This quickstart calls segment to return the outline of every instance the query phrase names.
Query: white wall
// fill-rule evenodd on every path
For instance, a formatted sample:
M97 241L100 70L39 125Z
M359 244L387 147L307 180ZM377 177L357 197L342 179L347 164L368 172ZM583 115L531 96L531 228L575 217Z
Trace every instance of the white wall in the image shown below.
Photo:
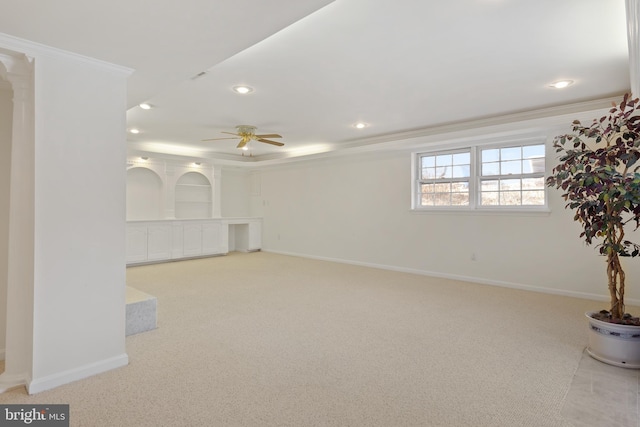
M392 151L331 158L261 169L261 195L253 198L253 216L263 216L263 250L322 258L446 277L459 278L483 283L543 290L550 292L608 300L604 258L598 256L594 248L585 246L579 238L580 228L573 221L573 214L565 209L559 191L549 189L551 214L532 214L415 213L410 211L411 171L411 150ZM628 302L640 303L640 286L634 286L640 279L640 259L628 259L626 263L629 286L627 293ZM547 169L555 164L555 151L547 148ZM594 308L605 308L606 304L595 302Z
M251 174L245 169L235 169L223 168L221 175L221 211L222 217L246 217L250 216L250 191L251 181L250 183Z
M4 357L6 326L6 311L8 256L9 206L9 194L11 151L12 111L13 106L12 99L12 92L10 88L0 87L0 357Z
M128 363L125 348L125 162L126 69L36 46L29 52L30 47L26 42L27 53L34 57L35 71L34 95L35 100L35 196L33 314L33 359L29 392L36 392Z

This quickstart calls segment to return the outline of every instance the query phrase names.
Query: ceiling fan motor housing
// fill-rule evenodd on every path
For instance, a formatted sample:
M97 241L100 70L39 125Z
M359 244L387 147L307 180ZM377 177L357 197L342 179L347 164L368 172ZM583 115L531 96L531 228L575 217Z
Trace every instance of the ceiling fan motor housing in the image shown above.
M235 127L237 128L239 134L244 135L242 134L253 135L255 134L256 127L255 126L245 125L239 125Z

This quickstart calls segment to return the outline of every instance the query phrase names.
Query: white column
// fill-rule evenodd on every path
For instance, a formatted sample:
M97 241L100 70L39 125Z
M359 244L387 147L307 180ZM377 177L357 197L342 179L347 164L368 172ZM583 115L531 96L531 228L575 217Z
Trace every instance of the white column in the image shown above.
M165 177L164 181L165 189L164 187L165 203L165 214L164 219L176 219L175 205L176 205L175 199L176 175L174 166L168 165L165 162Z
M0 392L22 385L26 385L30 378L33 359L34 240L35 158L34 127L33 65L31 60L23 55L0 54L0 62L4 66L4 70L0 66L0 73L11 83L13 90L13 109L9 219L9 253L8 260L5 371L0 377Z
M221 167L213 167L213 174L212 193L212 218L220 218L221 216Z

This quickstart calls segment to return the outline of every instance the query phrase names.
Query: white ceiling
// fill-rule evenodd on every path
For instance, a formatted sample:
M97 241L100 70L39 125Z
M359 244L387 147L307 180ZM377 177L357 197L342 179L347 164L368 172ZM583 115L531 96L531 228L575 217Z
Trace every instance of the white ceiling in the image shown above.
M141 129L141 134L128 136L130 152L166 153L205 158L222 158L249 161L299 155L366 143L382 135L390 135L437 126L611 97L630 91L629 67L624 0L454 0L448 1L390 0L225 0L112 0L108 2L17 0L0 0L0 32L137 69L129 84L128 127ZM255 125L258 133L280 133L285 147L250 142L252 157L242 157L234 139L201 143L201 139L221 137L241 124ZM252 86L256 91L242 97L230 89L240 83ZM561 91L547 85L561 79L571 79L576 83ZM135 105L145 100L155 107L145 112ZM361 120L369 126L360 130L351 126ZM205 70L203 77L191 78Z

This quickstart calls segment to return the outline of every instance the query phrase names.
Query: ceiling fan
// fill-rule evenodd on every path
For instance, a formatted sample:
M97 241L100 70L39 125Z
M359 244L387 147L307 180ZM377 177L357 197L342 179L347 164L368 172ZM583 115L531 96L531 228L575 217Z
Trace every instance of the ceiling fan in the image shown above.
M269 134L257 135L255 134L256 128L255 126L245 125L236 125L237 133L227 132L221 132L226 134L235 135L233 137L206 139L201 141L209 141L240 138L240 141L236 148L243 148L252 140L253 140L278 146L283 146L284 143L273 141L266 138L282 138L282 136L278 134Z

